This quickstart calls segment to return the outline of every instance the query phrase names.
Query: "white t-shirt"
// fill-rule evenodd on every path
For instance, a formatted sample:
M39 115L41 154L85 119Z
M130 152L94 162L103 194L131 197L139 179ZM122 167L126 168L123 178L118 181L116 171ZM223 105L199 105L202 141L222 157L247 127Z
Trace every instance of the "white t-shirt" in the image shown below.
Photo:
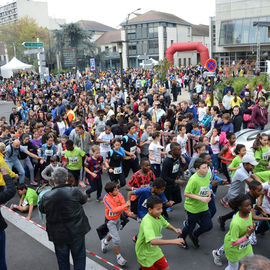
M198 120L201 121L202 121L204 117L206 114L206 107L203 108L199 107L198 107L197 111L198 109Z
M212 135L210 142L211 140L211 146L213 153L214 154L218 154L220 151L219 143L213 144L212 143L213 136ZM214 137L214 141L217 142L219 142L219 136L215 136L217 137Z
M180 145L181 149L181 153L182 155L187 153L186 148L186 144L188 140L187 134L184 134L184 135L183 139L182 136L181 138L179 134L177 137L177 143Z
M163 148L164 147L160 145L160 143L155 144L154 142L151 142L149 146L149 152L151 149L152 153L152 158L157 159L159 159L159 162L151 160L150 161L151 164L160 164L161 162L161 152Z
M60 121L62 122L57 122L57 124L59 131L59 136L62 136L64 133L66 129L66 125L65 125L64 121Z
M265 210L266 212L270 212L270 184L269 186L268 182L262 184L263 189L264 197L262 204L262 206Z
M98 137L98 139L108 142L109 143L100 143L100 152L109 152L111 149L110 142L113 138L113 134L112 133L108 134L107 134L104 132L102 132Z

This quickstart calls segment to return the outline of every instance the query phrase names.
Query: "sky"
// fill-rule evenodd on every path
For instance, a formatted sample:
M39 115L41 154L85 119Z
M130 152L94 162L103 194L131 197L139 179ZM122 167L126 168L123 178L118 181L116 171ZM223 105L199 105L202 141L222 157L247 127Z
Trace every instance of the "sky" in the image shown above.
M75 22L82 19L96 21L115 28L119 28L120 23L125 20L127 14L141 7L140 13L144 13L150 10L154 10L173 14L193 24L209 24L209 17L215 15L215 0L166 0L168 1L160 0L136 0L134 1L126 0L54 0L38 0L48 2L49 16L66 19L67 23L71 22ZM11 0L0 0L0 5L6 4L7 2L11 2Z

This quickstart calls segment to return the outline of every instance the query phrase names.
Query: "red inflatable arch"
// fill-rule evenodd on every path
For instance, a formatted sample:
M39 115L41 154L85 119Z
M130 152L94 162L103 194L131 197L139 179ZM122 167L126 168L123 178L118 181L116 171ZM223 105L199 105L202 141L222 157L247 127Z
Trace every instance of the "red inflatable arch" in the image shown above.
M209 58L209 55L208 48L205 46L200 42L186 42L184 43L173 43L166 51L165 56L173 65L173 56L175 52L187 51L191 51L196 50L200 53L201 62L202 66L204 66Z

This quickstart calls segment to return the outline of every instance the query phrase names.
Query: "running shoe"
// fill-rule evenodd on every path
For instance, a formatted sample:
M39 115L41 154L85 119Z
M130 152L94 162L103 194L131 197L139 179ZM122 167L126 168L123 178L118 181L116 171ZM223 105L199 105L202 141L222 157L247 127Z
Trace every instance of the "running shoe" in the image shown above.
M224 199L223 197L220 201L220 202L224 207L229 208L230 207L228 203L224 200Z
M30 183L31 185L36 186L39 184L35 181L33 179Z
M15 204L11 204L10 208L11 210L16 209L17 205Z
M108 244L105 244L104 240L105 242L105 238L101 240L101 251L104 253L106 253L108 249Z
M80 181L80 186L83 188L87 187L86 186L84 182L82 181Z
M199 242L197 237L192 234L189 234L189 236L193 244L196 249L200 247Z
M218 254L218 250L212 250L212 255L214 260L214 264L218 266L222 266L223 264L221 258L220 254L219 256Z
M122 257L122 255L120 255L117 259L117 263L121 266L125 266L127 264L127 260Z

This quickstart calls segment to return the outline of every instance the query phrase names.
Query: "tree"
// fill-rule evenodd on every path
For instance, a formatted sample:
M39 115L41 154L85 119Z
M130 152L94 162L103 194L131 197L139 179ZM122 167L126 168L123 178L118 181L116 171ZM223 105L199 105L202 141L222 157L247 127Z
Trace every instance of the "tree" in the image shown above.
M73 23L61 25L61 29L54 31L55 43L55 48L57 52L61 52L63 48L76 48L76 54L77 66L83 68L89 64L89 59L95 55L95 46L91 40L92 36L92 33L88 31L83 29L79 24Z
M166 80L166 74L167 74L169 69L170 69L172 65L171 62L170 63L166 57L164 59L160 60L158 65L157 68L158 76L159 80L165 82Z
M29 62L33 64L34 60L36 60L36 55L28 56L30 55L24 55L23 52L26 49L22 46L22 42L36 42L37 38L39 38L41 43L42 41L46 47L48 43L49 30L47 28L39 27L34 19L28 17L24 17L16 21L0 26L0 40L6 45L8 52L9 58L12 58L14 55L14 49L15 49L17 57L24 61Z

